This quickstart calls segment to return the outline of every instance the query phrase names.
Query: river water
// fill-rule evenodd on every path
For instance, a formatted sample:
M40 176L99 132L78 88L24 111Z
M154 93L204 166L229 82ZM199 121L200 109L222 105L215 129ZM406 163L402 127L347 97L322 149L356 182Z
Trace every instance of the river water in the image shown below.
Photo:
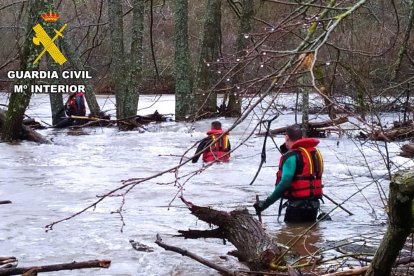
M47 275L218 275L218 273L190 259L158 247L154 242L159 233L165 243L187 249L211 261L232 269L242 267L233 257L219 258L235 248L230 243L225 244L220 240L186 240L175 236L180 229L208 229L209 226L193 217L179 199L174 199L178 189L174 184L175 173L168 173L138 185L126 195L123 214L124 228L119 215L115 213L121 205L122 197L112 197L105 200L94 209L72 219L55 225L53 231L45 232L45 225L72 215L98 199L97 197L121 185L121 180L147 177L179 165L180 156L196 142L204 137L211 121L205 120L194 124L170 122L148 125L146 131L119 132L114 128L86 128L81 130L49 129L39 131L54 142L49 145L39 145L26 141L15 145L0 142L0 200L11 200L14 204L0 205L0 256L16 256L20 266L26 266L98 259L112 259L110 269L88 269L69 272L52 272ZM324 191L337 202L342 202L355 193L343 206L355 214L351 216L338 208L331 213L332 221L321 222L296 250L312 252L335 242L365 239L368 245L377 245L385 228L386 218L380 194L388 192L388 178L381 152L385 152L384 145L352 140L334 133L330 137L321 139L320 148L325 160ZM226 164L216 164L188 179L185 175L203 168L202 162L186 164L178 170L181 184L185 184L183 194L186 199L200 205L226 210L247 207L251 213L256 193L263 199L273 190L279 155L270 138L267 144L267 160L254 184L248 185L258 168L263 139L254 135L245 142L258 117L253 115L232 131L230 137L233 149L239 146L233 154L231 162ZM280 241L286 241L305 228L290 227L277 220L278 202L263 213L264 227ZM140 98L139 114L149 114L156 110L163 114L174 113L174 96L144 96ZM50 124L50 113L47 95L34 95L26 114ZM393 168L413 166L412 161L397 156L401 144L392 142L388 146ZM294 113L286 111L272 124L272 128L286 126L294 121ZM103 109L113 114L113 97L99 96L99 102ZM128 242L132 239L150 247L153 252L137 252ZM326 199L321 208L327 213L336 206ZM235 119L220 118L224 128L230 127ZM7 94L0 94L0 103L7 103ZM383 120L393 121L396 115L388 114ZM278 135L274 140L280 145L284 138ZM188 157L195 151L191 150Z

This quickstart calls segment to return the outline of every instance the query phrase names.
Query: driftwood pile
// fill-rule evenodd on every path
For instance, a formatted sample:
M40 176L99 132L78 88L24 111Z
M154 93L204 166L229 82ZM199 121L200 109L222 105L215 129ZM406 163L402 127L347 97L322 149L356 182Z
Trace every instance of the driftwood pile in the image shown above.
M389 128L390 129L377 130L373 131L368 137L372 140L380 141L384 141L388 142L393 141L404 140L414 138L414 124L412 120L408 120L410 121L402 122L394 122L393 127Z
M409 120L404 122L394 122L393 126L389 129L381 130L376 130L367 136L363 134L364 138L367 138L377 141L383 141L388 142L395 141L399 141L411 139L411 142L402 146L401 149L400 155L404 157L410 158L414 157L414 124L412 120Z
M63 128L69 127L76 128L90 127L93 126L106 127L118 125L121 130L131 130L135 128L140 128L144 129L144 126L152 122L163 122L171 120L170 117L161 114L156 111L152 114L146 115L136 115L128 118L116 120L111 120L109 115L103 113L100 117L86 116L77 116L65 117L62 122L55 126L50 127ZM50 141L34 130L48 128L32 118L28 118L23 121L21 134L19 138L22 140L26 140L49 145ZM0 132L5 120L6 110L0 110Z
M99 116L101 117L85 116L72 116L65 119L67 119L75 121L75 124L70 126L73 128L79 128L95 126L104 127L108 127L118 125L121 129L126 130L131 130L135 128L142 128L143 126L152 122L164 122L170 120L170 118L155 111L153 114L143 115L137 115L122 119L114 120L110 119L109 115Z

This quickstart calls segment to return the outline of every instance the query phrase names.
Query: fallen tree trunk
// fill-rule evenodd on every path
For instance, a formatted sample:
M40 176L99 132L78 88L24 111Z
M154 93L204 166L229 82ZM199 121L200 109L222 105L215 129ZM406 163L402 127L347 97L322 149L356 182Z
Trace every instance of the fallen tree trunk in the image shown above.
M33 141L34 142L44 144L48 144L51 142L34 130L30 128L30 127L23 124L22 125L22 129L20 135L20 139L25 140ZM0 134L5 120L6 111L4 110L0 110Z
M255 219L248 213L247 209L238 210L234 210L230 212L218 211L210 208L198 206L191 203L182 198L183 201L195 216L201 220L219 227L215 229L203 231L195 230L179 231L181 237L194 239L199 238L216 238L228 240L238 249L229 253L237 258L248 266L252 271L263 271L276 270L286 264L283 255L284 248L275 242L265 231L259 221Z
M309 128L310 134L324 131L323 127L324 128L341 124L349 121L347 117L339 117L333 120L330 120L318 122L309 122ZM270 135L276 135L285 133L288 126L287 127L283 127L271 130L269 131ZM258 135L262 136L266 134L265 132L260 132ZM311 136L313 135L308 135Z
M0 276L7 275L18 275L23 274L29 271L34 274L42 272L48 272L64 270L69 270L89 268L109 268L111 264L111 260L89 260L91 261L77 262L65 263L49 265L40 266L26 267L17 268L1 269L0 272Z

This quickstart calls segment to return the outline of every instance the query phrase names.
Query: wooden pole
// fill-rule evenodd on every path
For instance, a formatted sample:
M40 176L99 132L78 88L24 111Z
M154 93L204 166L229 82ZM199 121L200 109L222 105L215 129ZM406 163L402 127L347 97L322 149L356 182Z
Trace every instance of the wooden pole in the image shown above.
M353 213L349 211L342 206L342 204L340 204L335 201L327 195L325 194L322 195L329 200L340 208L346 212L350 215L353 215Z

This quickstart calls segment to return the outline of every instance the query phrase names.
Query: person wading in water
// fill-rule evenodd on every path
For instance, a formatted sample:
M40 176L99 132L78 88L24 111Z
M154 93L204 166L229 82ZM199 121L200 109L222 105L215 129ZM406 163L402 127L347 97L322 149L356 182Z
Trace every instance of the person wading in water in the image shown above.
M316 221L320 204L319 200L322 199L323 194L322 185L323 159L320 152L316 147L320 141L314 138L302 138L302 131L298 124L287 128L285 138L285 143L281 148L285 148L285 152L280 159L275 188L272 194L263 201L257 201L253 206L258 214L259 214L279 199L287 199L284 221L288 223L297 223L312 222ZM279 211L279 217L283 206L281 203Z

